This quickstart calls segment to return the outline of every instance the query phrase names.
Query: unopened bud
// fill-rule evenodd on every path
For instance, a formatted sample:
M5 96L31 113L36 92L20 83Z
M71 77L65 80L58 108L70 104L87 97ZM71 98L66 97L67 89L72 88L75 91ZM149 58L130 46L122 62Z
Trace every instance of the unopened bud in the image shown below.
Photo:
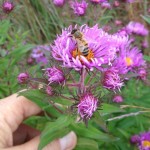
M8 1L3 2L2 6L3 12L8 14L14 9L14 5L11 1L7 0Z
M18 76L18 82L22 84L28 83L27 82L29 78L29 74L27 73L20 73Z

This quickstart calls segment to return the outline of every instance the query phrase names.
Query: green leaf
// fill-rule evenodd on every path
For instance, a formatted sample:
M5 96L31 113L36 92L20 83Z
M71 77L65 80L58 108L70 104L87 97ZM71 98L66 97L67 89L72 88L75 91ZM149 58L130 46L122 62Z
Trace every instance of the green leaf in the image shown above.
M146 61L150 61L150 56L144 55L144 58Z
M58 117L62 114L57 110L55 109L57 108L55 108L51 105L50 104L48 105L44 107L43 106L43 110L51 115L51 117ZM62 110L62 108L58 106L56 107L61 110Z
M67 128L70 124L72 121L71 117L67 116L62 116L58 118L55 122L51 122L47 123L46 127L42 133L40 143L38 149L38 150L42 150L42 148L43 148L49 143L54 140L54 139L59 138L67 134L70 130L71 129Z
M53 105L48 102L47 95L39 90L31 89L33 90L29 89L31 90L27 90L19 93L19 95L23 95L24 96L38 105L41 109L45 111L51 115L51 117L59 117L62 113L57 110ZM56 107L61 110L62 110L62 107L58 106Z
M64 98L60 96L61 97L56 96L58 97L53 97L52 100L57 103L64 105L69 106L72 104L72 101ZM68 98L69 98L68 94L66 97L68 96Z
M19 47L18 47L12 51L10 53L8 56L8 57L12 57L16 58L12 60L11 65L17 64L15 63L18 62L24 55L26 53L31 50L32 47L33 49L33 45L28 45L30 44L24 46L22 45Z
M35 103L41 108L43 108L49 104L44 101L44 100L46 96L47 95L38 90L32 89L28 89L30 90L23 91L18 94L24 96Z
M77 140L77 144L74 150L99 150L98 145L99 144L95 141L87 138L78 138Z
M102 108L103 109L98 111L103 115L114 113L120 112L124 112L124 110L120 108L110 104L103 103Z
M105 121L103 117L102 119L102 117L98 111L96 112L95 113L93 119L97 126L101 128L104 132L108 132L107 125L106 126L106 121Z
M106 134L102 132L90 124L89 123L87 128L86 129L85 125L80 123L81 124L71 124L70 126L71 130L75 131L76 134L80 137L84 137L94 139L100 141L109 142L117 140L116 138L108 134Z
M123 136L124 134L124 138L125 136L128 140L129 136L130 138L129 133L124 130L120 128L117 128L117 129Z
M149 24L150 24L150 16L145 16L141 15L142 18Z
M37 129L37 130L41 131L45 128L45 124L48 122L47 118L44 116L32 116L28 118L23 122L26 124L32 127Z
M4 49L1 49L0 51L0 55L3 57L5 57L7 53L8 52Z

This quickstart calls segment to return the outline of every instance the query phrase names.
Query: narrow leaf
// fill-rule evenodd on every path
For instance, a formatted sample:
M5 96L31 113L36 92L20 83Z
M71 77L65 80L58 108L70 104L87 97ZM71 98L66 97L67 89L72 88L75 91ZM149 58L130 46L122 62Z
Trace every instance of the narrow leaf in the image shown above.
M70 130L71 129L67 128L71 122L73 120L68 116L62 116L58 118L55 122L51 122L47 123L47 124L43 132L42 133L40 143L38 149L38 150L42 150L42 148L43 148L49 143L54 140L54 139L59 138L67 134Z
M77 143L77 144L74 150L98 150L99 148L98 147L98 143L96 141L86 138L78 138Z
M124 110L120 108L110 104L103 103L102 108L103 109L98 111L104 115L118 112L124 112Z

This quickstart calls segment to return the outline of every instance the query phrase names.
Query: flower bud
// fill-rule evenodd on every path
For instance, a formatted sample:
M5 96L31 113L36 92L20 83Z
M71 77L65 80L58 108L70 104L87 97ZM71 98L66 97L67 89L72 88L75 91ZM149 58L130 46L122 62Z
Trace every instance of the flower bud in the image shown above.
M140 68L138 71L138 77L143 80L146 80L147 76L147 72L145 68Z
M79 104L77 105L78 111L78 112L83 120L89 119L91 118L93 114L96 110L98 106L98 99L91 94L87 93L81 97L80 100Z
M103 2L102 4L101 2L101 7L104 8L111 9L111 4L108 2Z
M47 76L49 83L50 84L54 82L57 83L63 83L65 81L65 77L63 72L61 72L63 71L55 67L51 67L53 68L46 68L45 76L46 75Z
M130 138L130 142L133 144L137 144L140 140L140 137L138 135L134 135Z
M53 95L53 91L51 86L47 86L46 91L47 94L51 96Z
M115 6L113 7L117 7L120 6L120 2L117 0L115 0L113 5Z
M122 25L122 21L120 20L115 20L115 24L118 26Z
M29 78L29 74L27 73L20 73L18 76L18 81L20 84L24 84L27 83L27 82Z
M65 1L66 0L53 0L54 5L59 6L57 7L62 7L64 5Z
M34 59L31 57L30 56L27 60L27 62L30 66L31 65L34 63Z
M74 13L78 16L83 16L86 12L87 6L88 8L88 3L85 2L87 1L82 0L81 2L73 1L70 3L71 7L74 11Z
M142 47L144 48L148 48L149 47L149 43L147 39L145 39L142 43Z
M3 12L9 14L14 8L14 4L8 0L6 1L4 1L2 5Z
M104 76L102 82L103 86L108 89L113 90L120 90L120 89L123 85L123 84L122 80L121 80L119 75L117 71L118 70L116 70L112 68L113 69L107 70L104 74Z
M118 95L116 95L115 97L114 95L113 102L118 103L124 102L123 101L123 100L122 96Z

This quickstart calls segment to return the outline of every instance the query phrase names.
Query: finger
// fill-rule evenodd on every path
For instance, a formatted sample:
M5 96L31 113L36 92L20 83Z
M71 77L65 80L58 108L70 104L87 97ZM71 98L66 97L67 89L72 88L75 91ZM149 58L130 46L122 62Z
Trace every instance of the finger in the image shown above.
M40 134L40 132L39 131L28 126L24 124L21 124L17 130L13 133L13 145L16 146L14 145L19 145L24 143L30 140L36 136Z
M40 112L41 110L36 104L26 98L22 96L18 96L17 98L17 94L14 94L2 100L0 100L0 121L7 124L6 125L11 129L12 133L13 132L17 129L21 122L26 118L32 115L34 115Z
M77 142L77 138L74 132L70 132L69 134L60 139L58 139L52 142L42 149L45 150L72 150L75 146ZM38 137L40 136L36 137L30 141L26 143L19 146L17 146L10 148L2 149L5 150L28 150L32 149L33 150L37 150L38 148L40 137Z

